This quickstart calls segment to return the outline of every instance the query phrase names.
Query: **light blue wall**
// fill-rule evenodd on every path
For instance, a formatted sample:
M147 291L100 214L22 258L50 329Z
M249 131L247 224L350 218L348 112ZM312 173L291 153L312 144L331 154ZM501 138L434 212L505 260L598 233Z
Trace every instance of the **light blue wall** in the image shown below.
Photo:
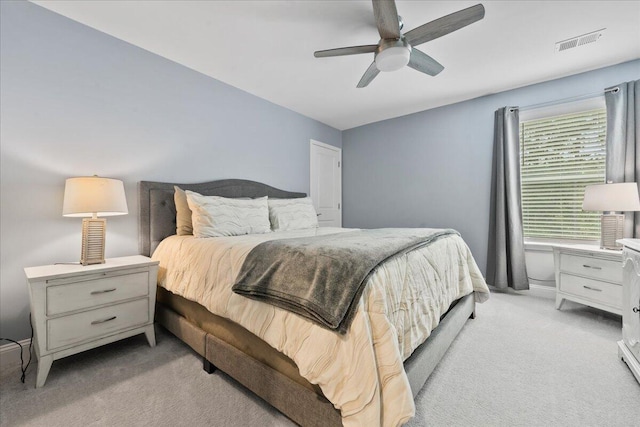
M314 139L340 147L342 132L254 96L27 2L1 1L0 118L1 173L0 252L0 336L15 339L28 338L28 294L22 267L79 260L81 220L61 217L64 182L67 177L95 174L122 179L125 183L130 215L108 218L106 256L110 257L137 254L137 202L136 183L141 180L193 182L225 178L246 178L294 191L309 192L309 140Z
M479 98L443 107L343 131L343 223L345 227L449 227L459 230L471 249L483 273L486 267L493 140L493 119L495 110L504 106L524 106L597 92L615 84L640 78L640 59L618 65Z

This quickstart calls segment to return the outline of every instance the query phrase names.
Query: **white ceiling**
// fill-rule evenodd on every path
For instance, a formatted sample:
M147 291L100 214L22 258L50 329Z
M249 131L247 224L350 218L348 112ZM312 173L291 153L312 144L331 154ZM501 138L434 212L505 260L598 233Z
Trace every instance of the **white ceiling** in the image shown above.
M640 58L640 1L482 1L487 13L483 20L418 47L445 66L444 71L433 78L406 67L396 72L382 73L366 88L357 89L356 84L373 59L373 54L314 59L314 50L375 43L380 39L375 26L371 1L99 1L33 1L44 7L265 99L341 130L531 84ZM404 32L445 15L473 5L478 1L398 1L397 8L404 21ZM553 49L556 42L603 28L607 30L598 42L558 53Z

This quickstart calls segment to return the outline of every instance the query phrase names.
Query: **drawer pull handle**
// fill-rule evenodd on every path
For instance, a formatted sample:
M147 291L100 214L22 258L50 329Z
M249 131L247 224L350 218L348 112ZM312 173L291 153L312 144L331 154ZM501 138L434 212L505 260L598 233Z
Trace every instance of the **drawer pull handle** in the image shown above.
M112 292L116 290L116 288L112 288L112 289L101 290L97 291L93 291L89 294L94 295L106 293Z
M583 284L583 288L590 290L601 292L603 290L601 289L595 288L584 285Z
M113 316L105 319L92 321L91 324L91 325L95 325L105 323L116 319L117 317L118 316Z
M632 311L635 313L640 313L640 307L634 307L633 306Z
M584 264L583 267L597 270L601 270L603 268L596 266L592 266Z

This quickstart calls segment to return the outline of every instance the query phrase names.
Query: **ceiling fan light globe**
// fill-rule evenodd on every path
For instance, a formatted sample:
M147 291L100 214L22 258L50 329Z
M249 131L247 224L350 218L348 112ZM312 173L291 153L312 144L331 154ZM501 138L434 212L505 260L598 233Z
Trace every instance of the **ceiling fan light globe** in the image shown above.
M376 68L377 67L379 71L387 72L399 70L409 63L411 51L407 46L393 46L380 51L375 57Z

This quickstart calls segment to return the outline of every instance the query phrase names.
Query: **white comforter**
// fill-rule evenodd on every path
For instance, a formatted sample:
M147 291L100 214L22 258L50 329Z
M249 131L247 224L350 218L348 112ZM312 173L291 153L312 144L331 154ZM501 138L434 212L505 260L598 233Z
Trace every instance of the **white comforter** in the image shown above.
M235 294L231 288L246 256L255 245L267 240L342 232L348 229L320 228L319 229L203 239L190 236L172 236L161 242L152 257L160 262L159 285L174 293L201 304L214 314L227 318L241 325L293 360L297 365L302 376L312 383L319 385L325 395L341 413L344 426L395 426L403 424L414 415L415 408L411 390L402 363L430 334L453 301L472 292L479 303L488 298L489 290L463 239L455 235L440 239L430 245L388 260L371 275L357 308L357 312L347 334L340 335L303 318L279 308Z

